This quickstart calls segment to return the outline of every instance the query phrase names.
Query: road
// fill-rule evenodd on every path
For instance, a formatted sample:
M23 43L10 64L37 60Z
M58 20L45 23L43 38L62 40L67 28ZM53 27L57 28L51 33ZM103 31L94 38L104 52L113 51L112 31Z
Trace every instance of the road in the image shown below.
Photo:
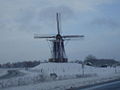
M112 82L99 85L90 87L89 88L79 89L76 90L120 90L120 81L114 81L116 82Z

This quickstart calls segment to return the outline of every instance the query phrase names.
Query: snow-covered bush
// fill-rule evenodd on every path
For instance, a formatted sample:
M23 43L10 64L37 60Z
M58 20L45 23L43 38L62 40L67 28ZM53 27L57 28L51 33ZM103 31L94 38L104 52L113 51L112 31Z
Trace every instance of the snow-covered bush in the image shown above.
M54 80L58 77L56 73L50 73L50 78Z
M0 88L5 88L15 86L20 86L24 85L33 84L38 82L42 82L47 80L47 78L48 80L47 75L41 74L37 74L39 75L27 76L19 77L7 79L0 80Z

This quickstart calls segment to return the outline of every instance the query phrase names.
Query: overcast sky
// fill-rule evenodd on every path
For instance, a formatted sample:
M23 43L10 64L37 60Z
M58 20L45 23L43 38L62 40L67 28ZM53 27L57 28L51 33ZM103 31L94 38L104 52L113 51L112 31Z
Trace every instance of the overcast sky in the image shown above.
M112 58L118 60L120 60L120 0L0 0L0 63L11 62L29 60L47 60L51 56L49 46L47 41L43 39L44 40L36 40L33 38L35 33L38 33L42 35L52 35L57 33L56 27L55 13L60 11L61 15L61 18L62 34L66 35L70 34L81 35L85 35L85 38L80 40L73 40L68 42L65 48L66 49L66 53L70 61L71 60L83 60L87 55L91 54L97 57L98 58Z

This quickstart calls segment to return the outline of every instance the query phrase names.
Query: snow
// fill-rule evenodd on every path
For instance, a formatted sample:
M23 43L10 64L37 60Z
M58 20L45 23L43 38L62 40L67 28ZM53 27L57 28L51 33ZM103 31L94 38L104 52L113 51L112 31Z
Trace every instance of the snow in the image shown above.
M53 73L55 73L59 76L67 75L71 75L80 74L81 73L80 70L81 72L80 68L81 70L81 65L80 64L72 63L44 63L46 64L42 64L32 69L35 70L42 70L48 74Z
M0 90L34 90L63 90L68 89L72 87L76 87L83 86L87 85L94 84L107 81L112 80L119 78L120 78L120 67L117 67L115 72L115 68L111 67L103 68L99 68L87 66L85 66L84 71L84 75L83 77L82 65L77 63L43 63L38 66L34 68L26 70L21 70L19 71L26 74L24 76L11 78L10 79L0 80L0 84L4 86L0 87ZM53 79L52 80L50 74L53 73L57 75L57 78Z
M7 72L8 71L4 69L0 69L0 76L2 76L6 74Z

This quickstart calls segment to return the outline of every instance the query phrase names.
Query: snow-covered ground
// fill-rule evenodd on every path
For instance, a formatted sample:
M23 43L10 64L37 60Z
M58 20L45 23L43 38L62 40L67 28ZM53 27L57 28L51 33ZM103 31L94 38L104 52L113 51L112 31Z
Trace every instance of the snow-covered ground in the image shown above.
M4 69L0 69L0 76L2 76L6 74L7 72L8 71Z
M12 78L4 79L0 80L0 90L35 90L64 90L73 87L86 86L84 85L94 84L107 81L112 80L119 78L120 78L120 67L117 67L116 69L112 67L103 68L99 68L87 66L84 67L84 76L83 73L82 66L81 64L73 63L43 63L38 66L31 69L25 70L20 70L18 71L24 73L24 75L22 76Z

